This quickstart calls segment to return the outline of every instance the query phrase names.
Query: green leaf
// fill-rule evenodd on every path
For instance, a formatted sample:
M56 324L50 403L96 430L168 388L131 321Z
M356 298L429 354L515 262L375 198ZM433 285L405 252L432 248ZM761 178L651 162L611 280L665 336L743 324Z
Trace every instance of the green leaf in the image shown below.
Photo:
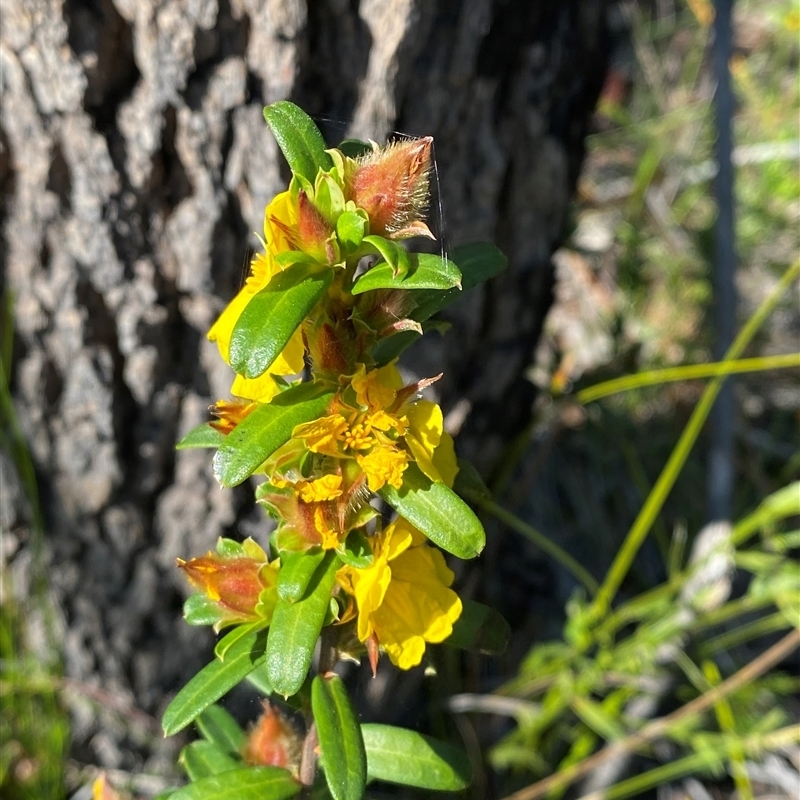
M325 387L312 382L293 387L277 395L269 404L260 404L229 434L213 458L214 473L221 485L231 487L240 484L256 470L271 454L290 439L292 431L296 425L314 420L325 413L333 396Z
M383 237L374 235L364 237L363 243L381 255L390 269L392 277L401 279L406 276L411 265L410 257L408 252L403 246Z
M325 556L325 551L319 548L313 551L299 552L286 552L281 554L281 568L278 574L278 582L277 589L279 598L292 603L296 602L302 598L317 568Z
M404 276L394 274L391 265L387 263L381 263L373 267L356 280L351 291L355 295L377 289L393 289L424 290L428 289L447 290L461 285L461 273L453 262L432 254L407 254L410 264L408 271Z
M337 548L337 552L344 563L354 568L363 569L368 567L373 563L374 559L373 553L367 537L361 530L355 529L349 533L344 543Z
M475 243L455 248L448 257L457 265L462 275L461 288L466 291L497 275L507 267L507 258L492 243ZM422 322L448 305L459 297L461 293L456 288L444 291L417 292L412 296L417 305L411 316L416 320Z
M345 211L339 217L336 223L336 231L340 244L344 247L347 252L355 252L361 244L364 237L368 229L368 221L363 214L356 211Z
M173 735L188 725L209 706L220 698L236 685L265 660L266 633L262 631L241 639L228 651L224 662L216 659L201 670L182 688L168 706L163 716L162 725L166 736Z
M366 756L360 727L343 683L337 675L325 677L316 676L312 683L312 709L319 738L319 744L327 783L334 800L361 800L366 782Z
M216 775L242 767L241 761L233 758L227 753L208 741L195 741L184 747L179 755L179 762L183 767L191 781L198 781L209 776Z
M196 724L203 737L224 752L230 755L239 755L246 742L246 735L233 717L221 706L214 704L206 709L196 720Z
M419 339L420 334L413 330L406 330L380 339L372 348L371 353L379 366L385 365L396 358L408 347Z
M345 155L354 159L373 152L372 146L367 142L357 139L349 138L344 140L338 145L338 149Z
M275 692L287 697L296 693L300 688L309 670L315 645L320 633L328 606L337 570L341 562L332 551L328 551L315 573L303 598L293 603L278 598L267 642L267 676Z
M223 613L219 605L204 594L198 593L188 597L183 606L183 615L187 624L195 626L210 625L214 625L222 619Z
M302 787L295 781L287 770L276 767L248 767L229 771L221 775L211 776L190 784L177 790L171 795L170 800L284 800L298 794Z
M387 484L378 493L388 504L438 546L462 559L477 557L485 545L485 534L481 523L469 507L444 483L432 481L420 471L416 464L409 464L403 475L403 486L398 490Z
M268 680L266 663L263 663L251 672L246 679L255 689L266 696L272 695L273 691L272 685Z
M238 541L225 537L221 537L217 540L216 547L216 551L218 555L228 558L238 557L242 557L246 555L243 545Z
M229 354L231 367L238 373L248 378L256 378L264 373L281 353L296 330L327 290L333 279L333 269L319 269L306 264L296 264L274 275L266 287L254 295L240 315L232 331Z
M492 497L491 492L474 466L467 459L457 458L459 469L454 482L453 488L456 493L462 495L468 495L470 494L488 499Z
M330 170L333 165L331 158L325 151L326 145L321 133L311 118L297 106L288 101L279 101L264 108L264 117L285 157L292 172L297 173L313 184L319 170Z
M453 626L453 632L444 643L457 648L489 654L500 654L505 650L510 636L510 626L500 613L488 606L469 600L464 600L462 614Z
M471 780L469 763L466 756L461 750L446 742L405 729L379 724L363 724L361 728L367 755L368 773L370 778L426 789L445 791L459 791L467 787Z
M217 448L224 440L226 436L216 429L212 427L210 423L206 422L197 426L187 433L176 445L176 449L180 450L198 448Z
M267 626L261 621L254 622L238 625L234 628L224 637L217 642L214 649L214 653L215 657L222 661L226 659L228 652L241 640L246 638L252 634Z

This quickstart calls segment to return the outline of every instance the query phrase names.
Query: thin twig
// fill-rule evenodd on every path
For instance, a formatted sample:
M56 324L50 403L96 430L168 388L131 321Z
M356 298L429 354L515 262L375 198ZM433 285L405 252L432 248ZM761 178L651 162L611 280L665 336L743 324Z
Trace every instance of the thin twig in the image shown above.
M653 721L631 736L608 745L588 758L511 795L504 800L534 800L555 789L562 789L592 771L608 759L616 758L628 752L635 751L654 740L662 737L678 722L703 712L724 698L751 682L788 656L800 645L800 629L795 629L757 658L722 683L669 715Z

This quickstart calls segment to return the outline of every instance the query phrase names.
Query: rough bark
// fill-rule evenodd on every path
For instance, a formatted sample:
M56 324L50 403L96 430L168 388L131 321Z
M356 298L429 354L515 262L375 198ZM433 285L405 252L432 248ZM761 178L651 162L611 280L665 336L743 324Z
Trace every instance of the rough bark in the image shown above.
M4 0L0 22L2 253L3 282L15 295L14 399L42 485L52 587L61 611L66 675L152 713L207 658L209 638L183 624L179 611L185 589L173 565L175 557L204 552L222 534L243 535L260 524L245 491L220 491L212 480L208 451L173 451L178 436L205 418L208 404L228 394L231 375L204 334L243 278L249 232L260 229L264 205L285 183L286 169L262 118L262 105L289 97L322 121L333 144L346 133L381 140L393 132L434 135L445 244L492 239L508 254L512 268L488 287L465 296L451 313L452 332L411 355L410 368L424 376L446 371L440 392L452 423L460 423L459 450L486 471L528 419L534 387L523 377L552 294L552 253L562 238L589 117L604 73L604 0L314 0ZM77 712L72 734L81 757L111 767L133 767L141 743L100 703ZM13 538L21 523L3 512L4 533Z

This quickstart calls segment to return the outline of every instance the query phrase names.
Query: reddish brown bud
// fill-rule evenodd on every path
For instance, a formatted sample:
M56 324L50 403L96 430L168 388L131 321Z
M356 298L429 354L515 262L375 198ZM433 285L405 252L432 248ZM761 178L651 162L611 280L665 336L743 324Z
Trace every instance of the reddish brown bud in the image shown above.
M191 559L187 562L178 559L178 565L192 584L211 599L243 621L260 619L255 610L261 591L267 587L260 574L265 563L249 557L240 557L226 558L209 552L206 556Z
M431 162L432 137L395 142L360 159L359 165L350 177L348 186L349 196L358 206L366 211L369 217L371 233L397 238L420 235L431 235L422 219L427 209L429 198L429 173Z
M250 732L243 753L243 757L246 763L256 766L274 766L288 769L297 775L301 750L300 738L290 722L277 710L272 708L268 701L263 701L264 712Z
M301 250L313 256L316 260L330 264L338 260L338 254L335 249L331 236L333 229L318 210L314 206L309 199L305 191L301 190L298 197L298 242Z

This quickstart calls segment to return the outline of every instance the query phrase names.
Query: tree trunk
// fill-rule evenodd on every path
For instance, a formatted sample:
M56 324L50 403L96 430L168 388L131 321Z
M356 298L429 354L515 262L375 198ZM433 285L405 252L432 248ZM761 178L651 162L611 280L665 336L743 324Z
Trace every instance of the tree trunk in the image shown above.
M211 476L209 451L173 451L177 437L206 418L208 404L229 394L231 375L204 334L242 281L251 231L260 231L264 206L286 183L287 170L262 117L262 105L288 97L321 121L332 145L346 134L383 140L393 132L434 135L444 245L484 239L494 241L510 258L510 270L487 286L463 297L451 312L452 332L410 353L409 368L425 376L446 372L439 393L459 432L458 449L486 472L528 419L534 390L524 375L551 298L552 254L563 234L587 126L605 70L605 0L167 0L5 0L0 18L2 101L0 140L3 228L3 281L15 298L14 402L37 470L46 522L49 577L61 614L66 675L74 682L106 691L117 707L128 704L157 714L171 693L208 659L210 636L185 625L179 614L185 588L173 560L207 551L219 535L246 535L263 524L246 491L220 491ZM157 747L122 725L109 703L76 704L72 732L78 757L110 767L132 768ZM4 513L5 534L20 537L21 521Z

